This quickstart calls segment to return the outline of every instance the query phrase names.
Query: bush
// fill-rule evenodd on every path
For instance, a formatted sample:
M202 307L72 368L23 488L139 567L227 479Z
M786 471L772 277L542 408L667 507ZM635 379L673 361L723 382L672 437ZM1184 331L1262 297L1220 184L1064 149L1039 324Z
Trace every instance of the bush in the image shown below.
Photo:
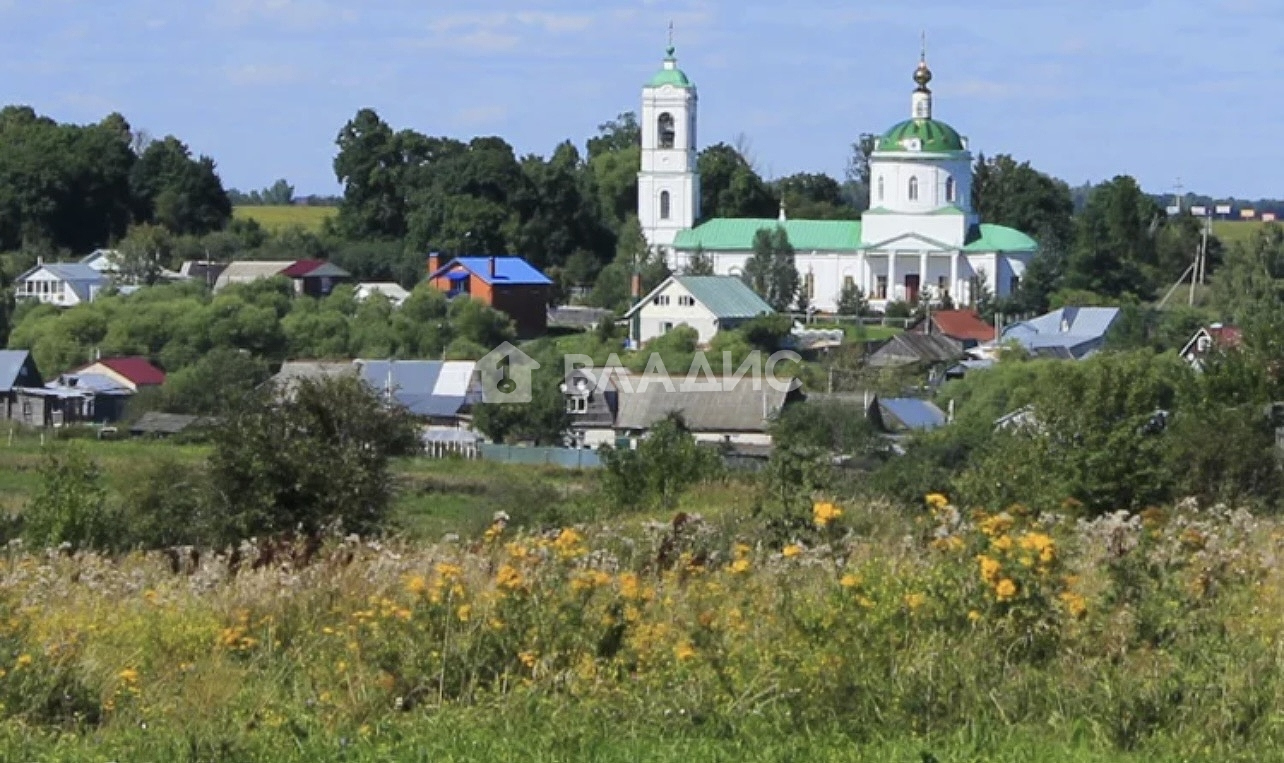
M111 548L119 525L109 513L101 469L87 455L80 444L48 446L39 472L40 486L23 517L23 535L26 542L37 547L52 547L67 543L74 549Z
M604 491L617 506L671 509L686 489L719 473L722 465L717 451L697 444L680 413L672 413L653 427L636 449L618 449L605 446L600 450L603 462L602 483Z

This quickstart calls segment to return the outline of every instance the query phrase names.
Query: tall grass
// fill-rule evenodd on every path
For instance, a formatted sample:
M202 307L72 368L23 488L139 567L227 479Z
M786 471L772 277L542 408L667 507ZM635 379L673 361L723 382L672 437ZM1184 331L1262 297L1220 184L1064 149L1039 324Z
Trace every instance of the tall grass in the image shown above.
M285 205L283 206L238 206L233 209L234 218L255 220L270 232L296 227L315 233L321 231L325 220L337 214L337 207L302 206Z
M773 548L742 502L700 519L683 514L672 522L611 522L530 534L495 523L474 539L440 545L336 539L312 564L295 568L284 553L256 569L248 546L240 567L211 554L176 572L162 554L112 559L10 548L0 563L0 756L5 759L328 760L1252 760L1276 758L1284 737L1281 716L1281 535L1279 525L1238 512L1148 512L1086 522L1028 515L1019 505L998 515L964 514L939 495L908 516L876 506L823 502L793 524L794 540Z

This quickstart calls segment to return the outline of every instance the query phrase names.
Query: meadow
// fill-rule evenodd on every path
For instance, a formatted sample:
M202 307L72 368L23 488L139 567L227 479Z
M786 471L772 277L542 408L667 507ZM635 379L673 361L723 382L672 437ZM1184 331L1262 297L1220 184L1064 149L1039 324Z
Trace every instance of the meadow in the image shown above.
M1224 245L1229 247L1235 243L1251 244L1257 235L1266 224L1259 220L1218 220L1213 222L1212 232Z
M270 232L275 232L296 227L314 233L321 233L325 221L337 214L337 207L283 205L281 206L236 206L233 212L234 219L251 219L257 221L262 227Z
M936 493L909 507L824 495L793 514L764 504L759 486L741 477L716 480L685 495L675 513L615 513L603 506L591 474L496 464L421 460L398 463L400 533L381 538L335 537L306 561L283 552L261 566L207 551L197 557L137 553L119 557L8 547L0 552L0 760L348 761L416 760L1007 761L1280 760L1284 575L1277 564L1284 536L1280 522L1224 507L1181 507L1082 519L1069 501L1061 513L1036 516L1019 504L997 513L968 509ZM165 451L195 462L206 455L198 445L93 441L85 445L109 473ZM0 450L5 495L29 491L40 444L21 439ZM111 489L124 489L127 476L113 475Z

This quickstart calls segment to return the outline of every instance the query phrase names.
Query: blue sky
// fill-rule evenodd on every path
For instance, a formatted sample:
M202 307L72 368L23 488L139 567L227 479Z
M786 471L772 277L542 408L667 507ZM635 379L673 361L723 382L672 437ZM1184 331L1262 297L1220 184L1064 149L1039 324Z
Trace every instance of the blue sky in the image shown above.
M372 106L395 127L454 137L500 134L520 152L546 154L565 137L582 146L600 122L638 106L640 85L658 68L671 19L681 65L699 87L702 142L746 138L759 169L768 177L818 170L841 177L851 141L862 131L879 132L907 116L921 29L927 31L936 115L969 137L974 151L1011 154L1075 184L1131 173L1153 192L1171 192L1179 177L1188 190L1245 198L1284 195L1275 179L1284 163L1284 103L1277 84L1284 5L1276 0L1001 0L888 2L795 0L767 3L754 0L474 0L0 0L1 102L26 104L63 121L88 122L115 110L156 136L173 133L217 160L226 185L250 190L285 176L302 193L338 192L331 167L336 133L358 108Z

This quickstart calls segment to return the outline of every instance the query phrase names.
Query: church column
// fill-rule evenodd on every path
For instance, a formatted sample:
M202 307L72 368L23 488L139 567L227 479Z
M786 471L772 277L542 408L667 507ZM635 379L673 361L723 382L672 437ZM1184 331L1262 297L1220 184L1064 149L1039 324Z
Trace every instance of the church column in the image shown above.
M895 266L896 254L895 250L889 250L887 254L887 286L886 299L893 302L896 298L896 288L895 284L896 270Z
M951 300L957 305L959 301L958 271L959 259L959 252L955 251L950 254L950 277L949 284Z
M928 272L928 253L925 251L920 254L919 277L919 291L920 295L929 293Z

